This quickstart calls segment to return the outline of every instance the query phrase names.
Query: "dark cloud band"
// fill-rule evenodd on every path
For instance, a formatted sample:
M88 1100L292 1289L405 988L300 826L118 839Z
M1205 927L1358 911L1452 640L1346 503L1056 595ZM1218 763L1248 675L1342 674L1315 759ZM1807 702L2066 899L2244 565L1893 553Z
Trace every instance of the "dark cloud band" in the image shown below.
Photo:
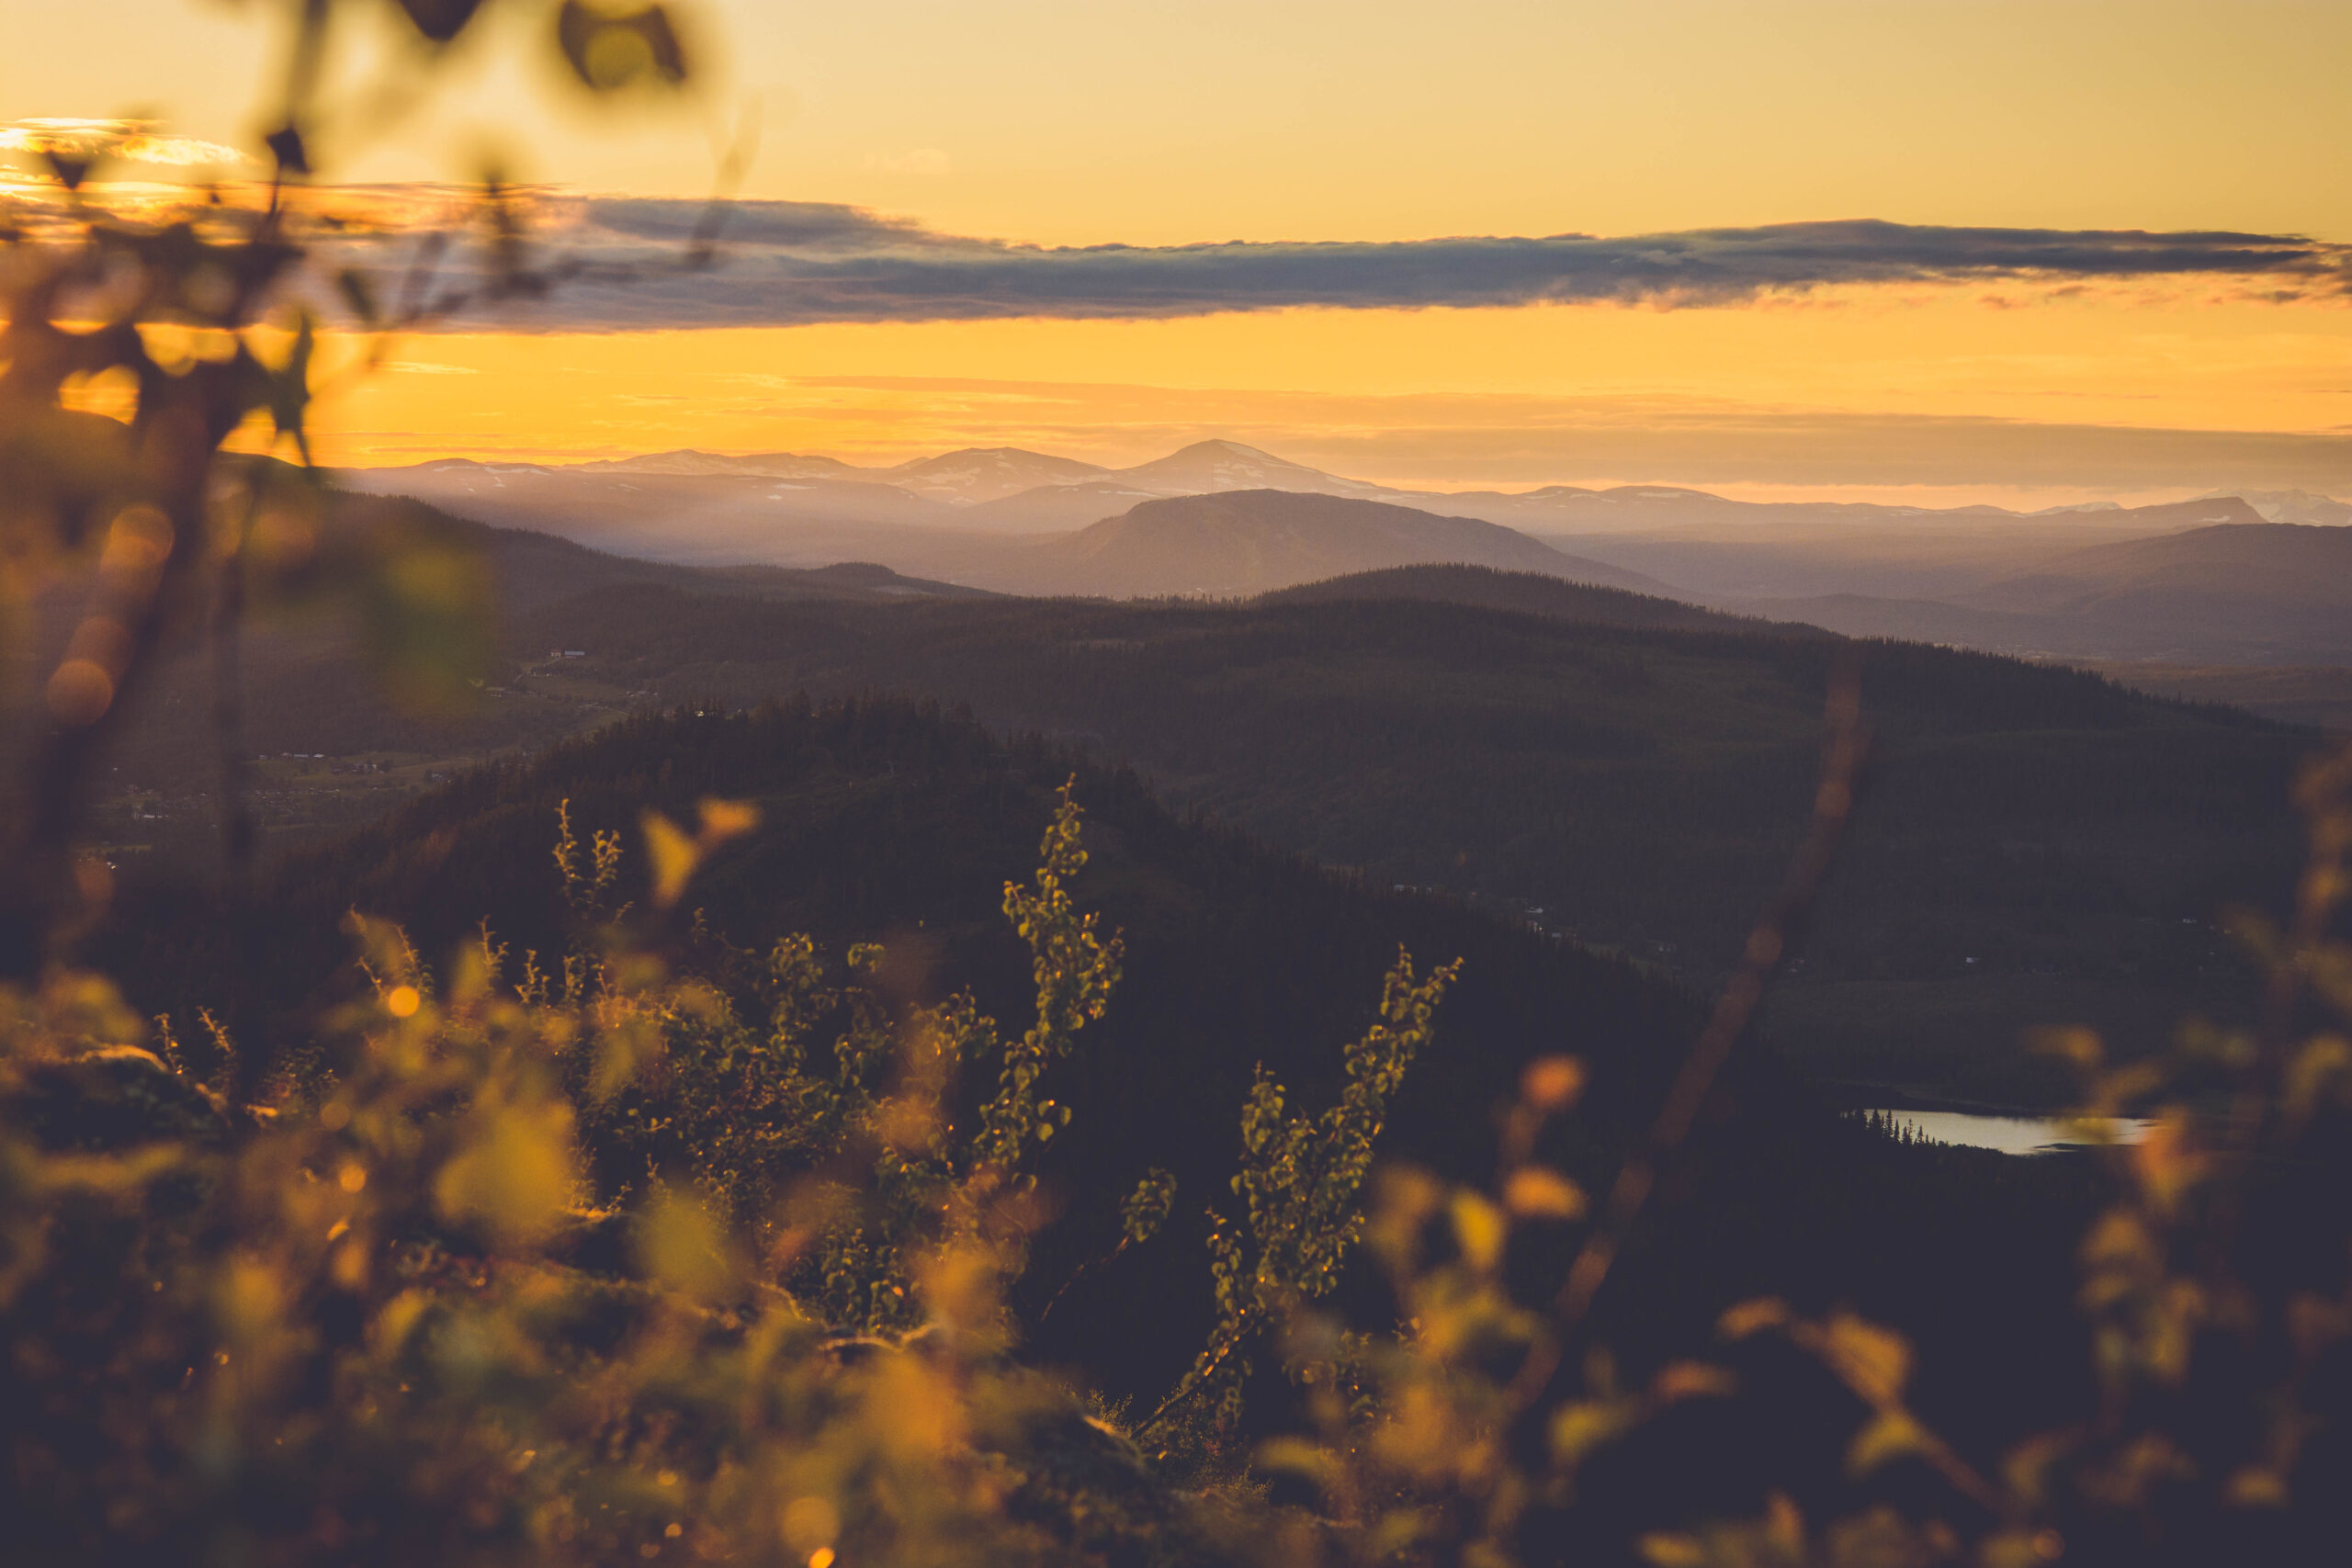
M1463 238L1390 243L1234 243L1170 246L1037 247L947 235L834 204L742 201L726 210L712 265L687 269L679 258L709 213L696 202L610 197L564 203L543 238L548 255L567 263L568 281L529 309L501 312L502 324L553 330L614 330L1019 318L1162 318L1290 308L1512 307L1555 301L1711 307L1836 286L2021 281L2048 285L2198 278L2233 279L2279 300L2352 296L2352 249L2294 235L1930 227L1867 220L1801 223L1625 237Z

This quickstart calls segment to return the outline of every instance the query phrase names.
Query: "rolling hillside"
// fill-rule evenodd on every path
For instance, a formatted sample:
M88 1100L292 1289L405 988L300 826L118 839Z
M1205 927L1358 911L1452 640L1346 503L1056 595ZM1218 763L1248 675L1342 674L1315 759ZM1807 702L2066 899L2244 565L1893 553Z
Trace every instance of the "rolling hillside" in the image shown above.
M2041 614L2104 608L2140 595L2177 596L2193 592L2220 609L2255 605L2298 606L2352 614L2352 528L2257 522L2240 522L2079 549L2041 565L2033 572L1996 582L1965 596L1963 603L1996 610Z
M1668 599L1566 579L1545 570L1518 571L1459 564L1423 564L1379 570L1330 578L1262 594L1257 602L1267 605L1376 601L1416 601L1465 605L1602 625L1758 632L1770 635L1817 636L1817 628L1736 616Z
M2036 562L2029 571L2001 577L1942 598L1885 598L1857 594L1790 599L1709 595L1710 602L1777 617L1803 618L1849 633L1954 643L1999 651L2096 660L2135 660L2204 666L2352 665L2352 528L2244 522L2071 549Z
M1708 982L1724 968L1778 877L1810 795L1821 682L1838 639L1779 628L1612 625L1573 600L1543 612L1349 594L1342 588L1231 605L998 600L879 607L686 600L661 588L605 591L522 620L518 636L539 645L571 637L590 654L563 677L682 700L751 705L777 694L907 692L961 705L1000 730L1041 732L1142 770L1175 806L1205 809L1272 842L1391 883L1445 889ZM2052 1093L2058 1080L2018 1044L2027 1025L2070 1018L2143 1040L2191 1004L2224 1009L2236 971L2208 924L2223 900L2272 898L2298 855L2287 784L2315 738L2235 714L2150 700L2086 674L1912 644L1860 649L1881 750L1868 809L1786 1006L1792 1051L1826 1072L1955 1098L2010 1102ZM1487 597L1526 592L1519 578L1496 578ZM1609 614L1650 603L1611 594Z
M876 469L786 453L732 457L686 451L564 468L454 461L345 473L341 482L366 492L409 495L481 521L549 533L608 551L681 564L811 566L871 560L910 576L1016 593L1236 594L1414 561L1455 560L1540 572L1556 564L1491 530L1504 527L1581 561L1568 575L1751 615L2035 657L2215 665L2352 663L2342 594L2341 529L2304 529L2314 537L2291 547L2256 504L2231 495L2134 508L2098 505L2030 515L1987 506L1937 510L1886 505L1743 502L1678 486L1545 487L1521 493L1410 491L1337 476L1229 441L1207 441L1122 470L1010 448L969 450ZM1181 528L1155 511L1131 527L1102 527L1143 507L1187 497L1274 493L1405 509L1448 520L1408 538L1392 517L1351 540L1306 534L1306 503L1285 525L1211 523L1212 507ZM2279 516L2333 518L2342 509L2324 496L2268 497Z

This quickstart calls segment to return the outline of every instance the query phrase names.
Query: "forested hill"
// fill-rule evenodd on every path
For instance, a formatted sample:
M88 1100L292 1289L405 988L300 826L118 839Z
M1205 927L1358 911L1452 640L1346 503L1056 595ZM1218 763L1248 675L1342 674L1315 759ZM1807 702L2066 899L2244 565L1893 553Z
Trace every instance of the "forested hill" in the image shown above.
M1552 573L1457 564L1422 564L1348 574L1260 595L1253 603L1269 605L1359 601L1419 600L1550 616L1602 625L1754 632L1758 634L1819 637L1820 629L1797 623L1771 622L1711 610L1668 598L1562 578Z
M119 908L97 956L138 981L137 1004L186 1018L205 1005L253 1051L301 1044L307 1021L358 984L338 921L350 907L401 919L436 965L487 921L518 971L528 949L546 965L563 946L563 907L550 857L562 801L580 835L615 829L629 848L620 894L645 908L638 814L651 807L685 821L708 795L757 802L763 825L707 866L692 896L715 937L758 952L786 931L810 930L835 958L851 939L882 939L884 988L913 1001L968 987L1017 1031L1029 962L997 909L1003 883L1026 876L1057 784L1074 770L1092 859L1073 891L1125 934L1125 973L1107 1015L1050 1074L1046 1091L1076 1111L1040 1168L1061 1217L1041 1238L1023 1312L1044 1360L1081 1365L1113 1393L1164 1389L1200 1341L1210 1314L1202 1209L1229 1202L1241 1101L1261 1062L1310 1111L1337 1096L1340 1045L1371 1022L1381 974L1402 944L1424 965L1463 959L1434 1045L1414 1066L1382 1141L1386 1156L1475 1177L1492 1166L1498 1104L1530 1055L1575 1051L1594 1073L1584 1111L1554 1156L1598 1190L1682 1060L1701 1015L1700 999L1655 975L1446 901L1374 887L1170 814L1131 775L1077 762L1041 741L1001 742L970 722L900 701L808 708L787 703L753 714L644 716L424 795L382 824L288 861L256 894L247 924L221 920L211 900ZM1924 1387L1928 1404L1962 1433L2063 1399L2075 1354L2065 1302L2084 1190L2070 1168L1896 1145L1832 1114L1753 1048L1734 1059L1684 1168L1662 1196L1601 1305L1611 1341L1638 1366L1705 1337L1723 1305L1758 1292L1825 1292L1904 1326L1940 1365L1995 1370ZM1043 1300L1117 1236L1116 1201L1153 1164L1177 1173L1180 1196L1170 1234L1085 1278L1048 1319ZM1824 1427L1816 1453L1772 1444L1774 1459L1833 1481L1846 1433ZM695 942L682 919L666 928L673 949ZM1764 1407L1722 1419L1781 1419Z
M2227 1010L2236 969L2209 927L2226 900L2272 901L2299 854L2287 786L2312 738L2235 713L2154 700L2077 672L1930 647L1787 635L1631 626L1419 600L1192 605L1006 600L897 606L766 605L635 590L599 592L521 620L526 642L584 648L583 677L676 700L745 705L777 694L910 693L967 704L990 727L1037 730L1140 768L1172 803L1206 809L1269 841L1390 883L1444 887L1708 982L1724 968L1780 874L1811 797L1826 669L1854 649L1879 749L1861 818L1781 1012L1794 1050L1831 1075L1968 1099L2013 1102L2057 1089L2056 1070L2018 1048L2024 1029L2054 1021L2093 1023L2125 1040L2157 1038L2185 1009Z

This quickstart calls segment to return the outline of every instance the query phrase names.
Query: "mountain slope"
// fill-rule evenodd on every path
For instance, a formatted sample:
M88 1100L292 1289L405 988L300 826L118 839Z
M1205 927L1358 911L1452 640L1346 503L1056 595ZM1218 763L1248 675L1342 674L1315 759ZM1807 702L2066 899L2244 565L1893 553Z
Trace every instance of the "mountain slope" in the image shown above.
M915 494L965 507L1044 486L1080 482L1105 472L1097 465L1008 447L965 449L901 465L877 473L876 477Z
M2032 573L1988 585L1962 600L1973 606L2018 613L2047 613L2112 604L2134 595L2195 594L2219 607L2245 604L2306 606L2352 613L2352 528L2272 523L2252 520L2084 548L2042 564Z
M879 479L875 473L830 457L779 453L725 456L687 449L563 466L566 472L680 476L713 475L755 478L815 479L858 482Z
M1519 571L1457 564L1438 564L1384 569L1327 579L1260 595L1253 603L1268 605L1399 600L1466 605L1520 614L1539 615L1590 624L1817 636L1817 628L1740 617L1674 601L1534 571Z
M2267 522L2342 526L2352 525L2352 504L2328 496L2300 490L2278 491L2211 491L2198 500L2210 500L2233 497L2248 503Z
M2030 520L1985 507L1955 513L1880 507L1758 506L1720 502L1725 515L1687 524L1671 521L1678 505L1646 524L1630 518L1624 529L1571 532L1555 523L1521 525L1550 545L1662 578L1685 592L1719 599L1802 597L1836 594L1950 600L2092 547L2216 524L2261 520L2245 502L2230 500L2093 512L2075 511Z
M2245 502L2231 498L2139 511L2173 520L2215 513L2233 522L2095 543L2075 525L2053 519L2055 536L2011 541L2001 535L1835 537L1748 544L1653 536L1622 538L1553 535L1547 543L1591 550L1598 558L1653 571L1676 584L1676 593L1729 611L1814 624L1851 635L1946 643L2006 653L2088 660L2159 660L2197 666L2352 664L2352 528L2260 523Z
M2136 635L2148 657L2250 664L2352 664L2352 528L2288 524L2243 524L2088 549L2046 565L2032 577L1991 586L1964 602L2064 618L2077 636L2096 637L2105 646L2121 648Z
M1665 586L1641 575L1566 556L1510 529L1472 518L1450 517L1375 502L1275 490L1249 490L1147 502L1035 552L1044 575L1067 591L1117 597L1174 594L1233 595L1257 593L1351 573L1418 564L1452 562L1542 573L1644 592L1664 591Z
M1203 493L1241 490L1270 490L1348 496L1382 497L1403 494L1387 487L1332 475L1232 441L1210 440L1193 444L1164 457L1108 475L1126 484L1165 494Z

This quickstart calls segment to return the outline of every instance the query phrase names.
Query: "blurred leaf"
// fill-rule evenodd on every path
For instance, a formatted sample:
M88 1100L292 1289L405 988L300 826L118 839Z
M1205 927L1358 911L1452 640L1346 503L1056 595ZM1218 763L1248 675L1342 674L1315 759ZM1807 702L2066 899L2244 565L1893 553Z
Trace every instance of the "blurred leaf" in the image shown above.
M755 829L761 821L760 808L755 803L707 797L699 803L701 824L701 842L706 851Z
M1632 1421L1630 1412L1619 1403L1601 1401L1573 1401L1554 1411L1549 1432L1553 1455L1561 1464L1575 1467L1589 1453L1624 1430Z
M504 1102L492 1090L469 1120L467 1140L459 1153L442 1168L435 1183L435 1196L445 1215L482 1221L502 1241L530 1242L548 1234L573 1194L577 1178L571 1109L560 1100Z
M1790 1320L1791 1313L1787 1303L1777 1298L1758 1298L1736 1304L1724 1312L1718 1321L1717 1331L1724 1338L1735 1340L1742 1339L1766 1329L1782 1326Z
M482 0L396 0L421 35L437 43L446 43L453 39L469 22L481 7Z
M1979 1549L1980 1568L2040 1568L2041 1564L2056 1560L2061 1554L2063 1544L2054 1532L2017 1529L1999 1532L1986 1538Z
M2352 1077L2352 1043L2340 1035L2328 1034L2312 1037L2297 1049L2290 1062L2285 1077L2285 1099L2290 1115L2300 1119L2310 1116L2331 1088Z
M1869 1322L1854 1314L1841 1312L1832 1316L1824 1326L1822 1341L1824 1354L1830 1366L1859 1395L1874 1404L1890 1402L1900 1396L1908 1378L1913 1355L1909 1341L1897 1332Z
M1688 1534L1654 1532L1639 1538L1638 1547L1644 1558L1657 1568L1706 1568L1712 1560L1711 1555L1700 1540Z
M2143 1190L2158 1212L2167 1214L2176 1209L2184 1191L2203 1177L2208 1164L2189 1145L2188 1115L2177 1109L2156 1119L2132 1151L2132 1166Z
M368 274L356 267L344 267L335 273L336 288L362 326L371 331L377 328L380 321L381 311L374 286Z
M737 1284L737 1271L729 1258L725 1235L702 1203L686 1194L664 1189L642 1213L637 1229L637 1249L649 1274L680 1292L707 1302L727 1295Z
M269 407L277 434L291 435L303 442L306 412L311 400L310 369L315 347L314 322L307 310L300 314L296 334L284 365L268 374Z
M830 1550L841 1529L840 1512L828 1498L812 1495L799 1497L784 1506L779 1522L786 1543L796 1554L807 1555Z
M2002 1478L2011 1492L2037 1507L2048 1494L2050 1472L2069 1448L2069 1438L2063 1435L2044 1435L2023 1441L2005 1456L2002 1464Z
M305 176L311 172L304 140L299 129L289 124L269 134L265 140L265 144L285 174Z
M1586 1068L1577 1057L1555 1055L1537 1058L1528 1063L1521 1074L1521 1098L1531 1106L1548 1114L1569 1109L1581 1096L1586 1083Z
M74 155L53 149L44 149L40 154L52 174L67 190L78 190L96 163L96 158Z
M1906 1412L1893 1410L1880 1413L1860 1430L1849 1445L1845 1461L1850 1474L1865 1475L1893 1459L1919 1450L1927 1434Z
M1503 1213L1485 1198L1465 1190L1455 1194L1449 1207L1458 1245L1466 1262L1480 1271L1491 1270L1499 1261L1509 1228Z
M1705 1362L1677 1360L1661 1369L1653 1381L1651 1392L1654 1398L1665 1404L1694 1397L1726 1397L1736 1392L1736 1381L1727 1370Z
M2092 1226L2078 1251L2085 1280L2081 1294L2085 1305L2096 1310L2161 1276L2163 1269L2163 1250L2138 1215L2129 1209L2108 1210Z
M582 0L565 0L559 9L556 26L558 46L579 80L594 92L611 93L651 77L671 87L683 84L689 73L686 60L667 8L658 3L628 12Z
M640 818L652 875L652 898L658 908L668 908L677 903L702 857L702 847L662 813L648 808Z
M2081 1074L2087 1075L2098 1071L2103 1060L2103 1043L2097 1031L2080 1027L2041 1027L2028 1032L2027 1038L2030 1048L2038 1053L2057 1057L2070 1064Z
M1540 1218L1571 1222L1583 1218L1589 1210L1588 1198L1580 1187L1551 1168L1540 1166L1524 1166L1512 1172L1505 1183L1504 1204L1510 1213L1526 1218Z
M1336 1456L1324 1447L1308 1439L1295 1437L1276 1437L1260 1444L1256 1456L1258 1466L1265 1471L1298 1474L1319 1483L1334 1480L1341 1473L1341 1467Z
M637 1077L641 1071L662 1057L662 1041L657 1021L634 1010L618 1019L598 1034L594 1071L590 1082L591 1092L599 1101L608 1099Z

